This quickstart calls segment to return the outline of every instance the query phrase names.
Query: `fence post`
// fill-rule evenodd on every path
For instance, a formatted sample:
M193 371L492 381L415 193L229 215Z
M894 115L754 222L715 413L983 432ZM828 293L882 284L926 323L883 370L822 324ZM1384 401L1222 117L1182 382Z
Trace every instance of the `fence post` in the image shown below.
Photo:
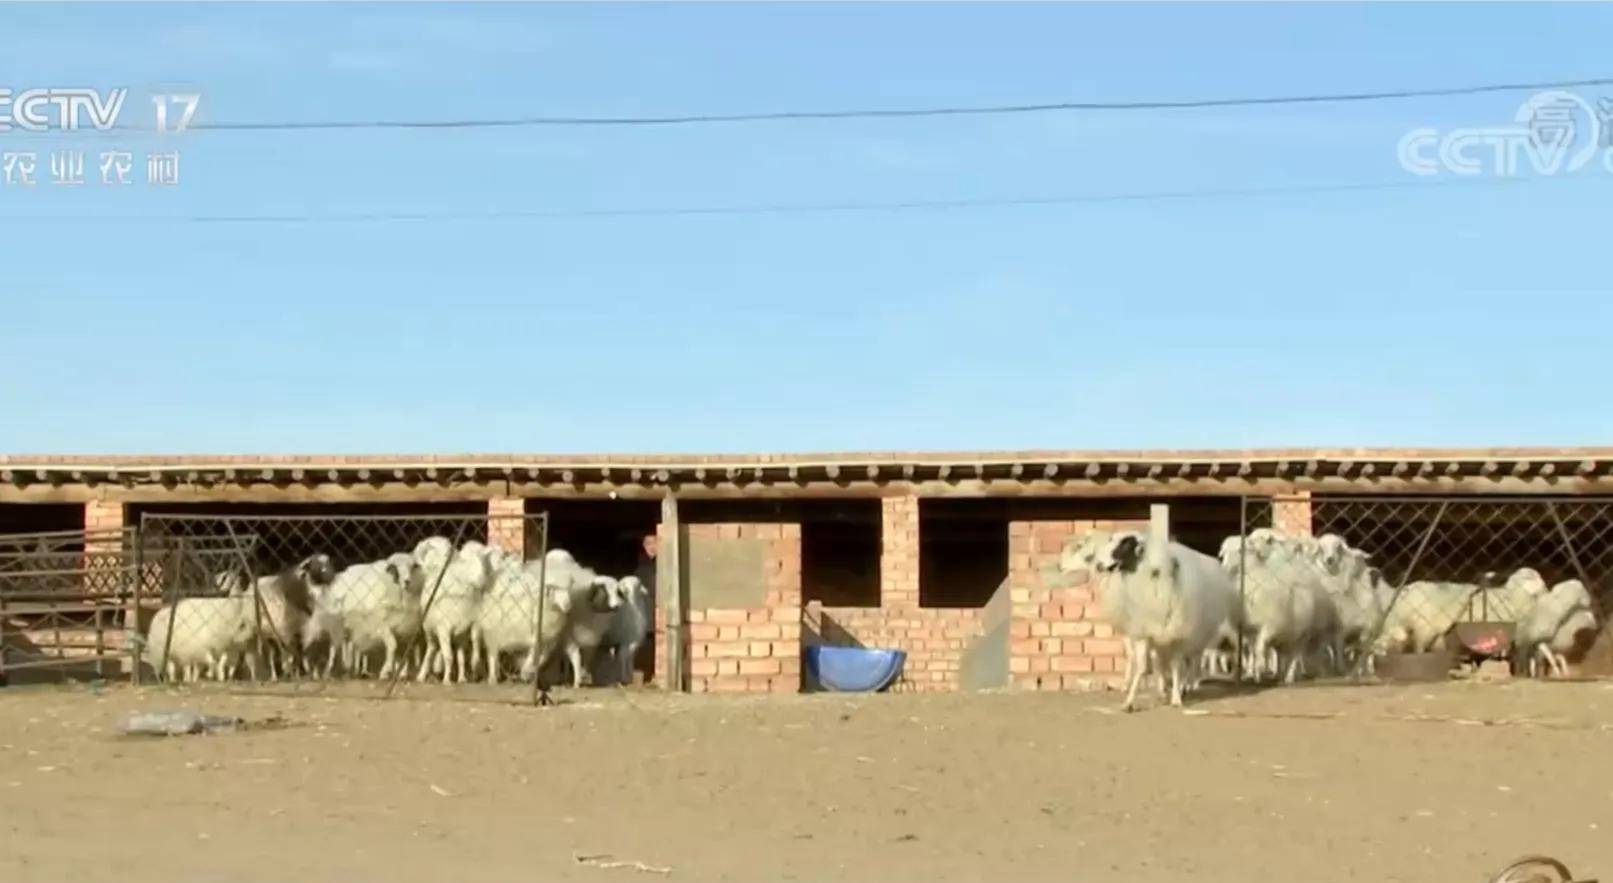
M685 548L684 531L680 521L678 501L670 488L662 499L659 548L657 558L656 592L660 599L659 607L665 626L665 681L667 689L677 692L687 691L687 630L684 624L687 618L683 561Z
M1170 535L1169 526L1169 504L1150 504L1147 551L1145 557L1157 574L1169 560L1168 544Z
M1249 534L1248 511L1251 498L1243 497L1240 501L1240 507L1238 579L1238 605L1236 622L1242 622L1247 609L1246 576L1248 568L1247 549ZM1234 629L1236 637L1234 667L1234 684L1242 684L1246 673L1244 669L1245 639L1245 628L1238 627Z

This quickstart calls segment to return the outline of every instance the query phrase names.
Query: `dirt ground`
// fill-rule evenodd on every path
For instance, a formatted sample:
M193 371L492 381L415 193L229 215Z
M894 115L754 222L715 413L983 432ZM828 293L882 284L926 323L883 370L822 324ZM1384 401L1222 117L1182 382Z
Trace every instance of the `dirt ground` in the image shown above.
M411 687L403 697L381 702L368 684L294 697L212 689L35 687L0 690L0 881L246 882L250 881L783 880L824 881L984 880L1001 871L1019 880L1125 880L1481 881L1521 853L1556 855L1581 877L1613 878L1613 683L1504 683L1387 687L1315 686L1206 699L1185 713L1164 708L1119 715L1114 695L1022 694L741 697L725 699L603 689L563 695L560 708L530 708L524 693ZM127 710L177 707L260 720L282 714L288 725L223 735L131 740L115 733Z

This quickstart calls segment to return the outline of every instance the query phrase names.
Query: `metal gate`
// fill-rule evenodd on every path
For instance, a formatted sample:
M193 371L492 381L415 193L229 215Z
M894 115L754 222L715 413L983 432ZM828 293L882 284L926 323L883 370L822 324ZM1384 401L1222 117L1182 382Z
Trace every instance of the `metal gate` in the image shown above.
M40 674L66 679L75 676L108 677L128 669L129 647L124 628L137 605L142 582L134 530L58 531L0 536L0 686Z

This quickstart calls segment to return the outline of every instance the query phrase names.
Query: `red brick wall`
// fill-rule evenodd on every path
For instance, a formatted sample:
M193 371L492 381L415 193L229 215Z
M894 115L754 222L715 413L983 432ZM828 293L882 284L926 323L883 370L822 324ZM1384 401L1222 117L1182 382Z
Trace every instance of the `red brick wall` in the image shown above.
M712 538L761 540L768 544L764 559L766 594L762 607L743 609L693 609L689 611L691 691L696 692L798 692L800 683L801 589L800 525L791 523L688 524L687 531L692 536L705 535Z
M523 554L525 549L525 500L521 498L492 498L487 501L488 519L488 545L502 549L512 554L519 555Z
M1087 572L1064 573L1058 568L1063 549L1091 530L1147 529L1144 522L1058 521L1017 521L1010 523L1010 577L1014 615L1010 625L1009 674L1012 688L1034 690L1084 690L1117 685L1124 668L1122 644L1100 607Z

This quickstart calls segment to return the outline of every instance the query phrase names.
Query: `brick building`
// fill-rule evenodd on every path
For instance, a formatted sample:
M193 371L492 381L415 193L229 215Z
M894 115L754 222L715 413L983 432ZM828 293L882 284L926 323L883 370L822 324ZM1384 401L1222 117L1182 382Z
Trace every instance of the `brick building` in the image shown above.
M0 457L0 533L134 526L153 512L332 513L486 512L490 524L512 514L546 512L553 541L607 572L630 572L640 537L655 532L660 540L656 678L695 692L794 692L802 686L802 648L816 642L850 643L907 650L906 683L916 689L1083 689L1112 682L1120 670L1120 644L1081 573L1063 574L1057 564L1065 546L1087 529L1142 524L1151 502L1170 502L1173 533L1206 550L1247 526L1252 500L1272 525L1307 533L1317 506L1357 498L1545 500L1613 495L1613 448L1552 449L1091 452L1046 451L909 454L682 456ZM520 537L491 536L488 540L514 549Z

